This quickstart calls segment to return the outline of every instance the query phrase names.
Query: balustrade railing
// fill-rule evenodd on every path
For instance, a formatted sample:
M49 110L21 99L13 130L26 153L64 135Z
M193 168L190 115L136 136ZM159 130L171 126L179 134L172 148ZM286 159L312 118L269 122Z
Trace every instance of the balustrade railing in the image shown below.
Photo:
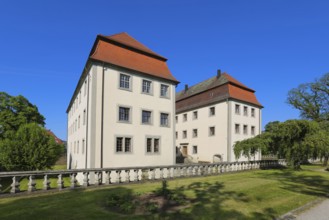
M47 191L52 189L63 190L64 188L71 189L94 186L139 182L144 181L152 181L166 179L170 179L186 177L192 177L213 175L217 175L228 172L233 172L256 169L268 168L272 168L285 165L284 160L264 160L262 161L223 162L222 163L206 164L188 164L165 166L132 167L118 168L86 169L80 169L53 171L33 171L11 172L0 172L0 195L12 194L16 194L24 191L28 193ZM26 178L29 180L26 187L21 186L21 180ZM56 182L56 187L51 186L51 180ZM37 181L43 185L37 185Z

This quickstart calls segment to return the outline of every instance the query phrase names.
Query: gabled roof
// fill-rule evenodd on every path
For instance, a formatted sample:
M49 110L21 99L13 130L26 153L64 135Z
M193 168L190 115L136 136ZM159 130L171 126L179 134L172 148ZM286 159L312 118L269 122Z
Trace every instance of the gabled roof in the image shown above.
M214 102L218 102L229 98L238 100L249 103L255 105L259 107L263 107L257 99L255 95L255 91L246 86L228 74L224 73L219 76L220 77L216 76L211 78L190 87L186 90L179 91L176 95L176 107L176 111L180 112L191 108L195 108L202 105L210 104ZM213 95L214 93L213 98L203 95L210 90ZM177 104L177 103L183 102L178 105Z
M118 66L143 73L152 76L157 77L168 80L178 83L177 79L172 75L166 63L167 59L159 55L148 48L136 40L126 33L119 33L119 34L108 36L98 35L92 50L89 57L90 59L100 61Z

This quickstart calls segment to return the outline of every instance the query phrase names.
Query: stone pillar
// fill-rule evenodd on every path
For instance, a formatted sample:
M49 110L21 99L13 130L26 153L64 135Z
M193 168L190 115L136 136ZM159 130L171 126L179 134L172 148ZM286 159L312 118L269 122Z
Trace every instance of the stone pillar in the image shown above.
M84 187L88 187L89 185L89 172L83 172L83 177L84 175L83 181L83 185Z
M64 182L62 176L62 174L59 174L58 177L57 185L59 190L65 189L64 188Z
M76 181L77 183L76 176L77 174L76 173L72 173L71 175L70 173L70 184L71 182L70 187L72 189L76 188Z
M106 185L110 185L111 183L111 171L106 171L105 174L106 172L105 179L105 183Z
M31 192L36 191L36 184L34 179L36 178L32 175L30 176L29 177L28 188L28 192Z
M44 176L43 186L43 190L49 190L50 188L50 179L49 181L48 176L46 173Z
M117 184L121 183L121 170L117 170L116 173L117 174L116 178L116 182Z
M11 189L10 192L12 193L16 193L20 192L20 188L19 177L14 176L12 179Z
M98 171L100 172L95 172L95 185L98 186L102 184L102 171Z

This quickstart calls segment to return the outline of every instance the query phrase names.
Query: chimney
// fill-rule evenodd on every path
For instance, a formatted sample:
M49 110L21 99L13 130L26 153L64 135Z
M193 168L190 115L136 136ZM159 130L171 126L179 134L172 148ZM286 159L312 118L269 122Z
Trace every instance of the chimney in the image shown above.
M217 78L220 78L221 74L221 70L219 68L217 71Z
M188 89L188 84L185 84L185 93Z

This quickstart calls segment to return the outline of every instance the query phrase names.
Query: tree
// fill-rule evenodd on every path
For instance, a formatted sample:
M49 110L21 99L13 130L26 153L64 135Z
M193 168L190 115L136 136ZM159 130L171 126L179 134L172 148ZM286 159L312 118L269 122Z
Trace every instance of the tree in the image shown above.
M33 122L43 126L45 125L44 118L39 112L37 107L29 102L26 98L20 95L15 97L16 96L11 96L4 92L0 92L0 139L6 136L7 133L11 131L17 131L22 124L32 123Z
M288 94L287 103L291 105L295 108L299 110L301 118L314 120L318 122L323 121L329 121L329 73L327 73L318 80L314 81L316 82L302 84L295 88L289 91Z
M29 124L25 124L20 126L17 132L9 132L4 139L0 140L0 163L6 170L11 171L23 171L49 169L56 162L64 150L64 146L57 144L55 140L52 136L47 133L46 129L35 123L31 123Z
M309 158L316 152L309 143L309 136L315 135L318 130L319 132L319 127L318 123L310 121L304 120L289 120L283 123L275 122L269 123L266 127L265 132L253 138L244 140L236 143L234 147L234 151L237 158L243 155L247 157L258 152L262 152L262 154L266 155L271 154L278 155L279 158L285 158L291 166L292 165L295 169L300 169L300 164Z

